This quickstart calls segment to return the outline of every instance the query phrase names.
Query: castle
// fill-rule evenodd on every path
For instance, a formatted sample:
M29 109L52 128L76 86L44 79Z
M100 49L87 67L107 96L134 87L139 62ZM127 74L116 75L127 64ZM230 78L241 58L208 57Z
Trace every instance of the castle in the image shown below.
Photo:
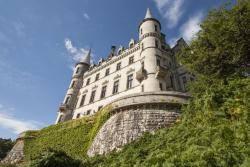
M98 64L90 64L91 50L89 52L80 62L76 63L70 85L66 93L63 103L60 105L56 122L57 123L79 118L86 115L91 115L97 112L103 107L119 99L123 99L126 97L131 97L135 98L139 95L143 95L142 101L145 106L150 105L151 101L144 100L157 92L161 95L169 94L169 92L173 92L172 94L180 92L186 92L186 83L193 80L194 76L187 71L176 59L176 55L181 48L188 46L182 38L178 40L176 45L172 48L166 43L165 36L161 31L161 25L159 21L153 17L149 9L147 9L146 16L141 22L138 27L139 37L138 42L132 38L128 44L128 48L121 46L116 50L116 47L111 47L111 52L106 60L102 59L99 60Z

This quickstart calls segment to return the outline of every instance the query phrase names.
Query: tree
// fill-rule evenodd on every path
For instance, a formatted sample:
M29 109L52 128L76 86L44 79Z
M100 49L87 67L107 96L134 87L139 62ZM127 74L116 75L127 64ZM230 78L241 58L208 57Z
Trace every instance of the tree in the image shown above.
M10 151L14 144L11 139L6 139L0 138L0 160L4 158L5 158L5 157L9 151Z
M182 62L191 69L194 73L203 75L208 77L217 78L225 78L237 75L239 76L250 75L250 7L250 0L238 0L237 4L232 7L226 5L218 9L213 10L209 13L207 17L201 25L201 29L196 38L191 42L190 47L185 49L179 56Z

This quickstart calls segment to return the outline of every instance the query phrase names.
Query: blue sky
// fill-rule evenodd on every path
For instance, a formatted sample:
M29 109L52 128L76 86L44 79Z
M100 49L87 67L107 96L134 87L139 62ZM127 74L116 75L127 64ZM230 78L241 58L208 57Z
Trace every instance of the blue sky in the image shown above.
M58 106L63 99L71 78L73 64L91 47L93 52L92 58L95 63L101 57L106 58L112 45L122 45L127 46L130 38L138 39L137 27L145 15L146 10L149 6L153 14L162 23L162 30L166 35L167 42L173 45L177 38L184 37L188 42L199 29L199 24L210 9L217 7L227 1L225 0L137 0L73 0L27 0L23 1L17 0L0 0L0 137L9 138L16 138L17 134L26 129L38 129L53 124L56 118Z

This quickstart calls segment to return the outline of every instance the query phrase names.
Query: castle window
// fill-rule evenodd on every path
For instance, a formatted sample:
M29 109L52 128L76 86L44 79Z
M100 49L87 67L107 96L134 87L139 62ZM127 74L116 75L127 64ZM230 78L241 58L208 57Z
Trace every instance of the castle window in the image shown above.
M121 48L118 52L118 54L119 56L122 52Z
M90 103L94 102L94 101L96 90L95 90L91 92L91 96L89 102Z
M75 81L73 81L70 87L71 88L73 88L75 85Z
M76 108L79 98L77 96L76 102L75 100L74 108Z
M173 79L172 75L170 75L170 79L171 87L173 87Z
M143 33L143 31L141 27L140 31L142 35Z
M160 59L157 59L157 66L160 66Z
M103 86L101 92L101 96L100 97L101 99L105 97L106 93L107 86Z
M141 62L141 66L144 71L144 62L145 61Z
M83 106L85 101L86 95L82 95L81 102L80 103L80 107L82 107Z
M130 56L132 57L129 57L129 64L132 64L134 61L134 56Z
M99 106L98 109L98 111L102 109L101 108L104 106Z
M96 74L96 76L95 81L99 80L100 73Z
M65 104L68 104L70 100L70 97L67 97L65 101Z
M105 76L109 75L110 70L111 69L107 68L105 74Z
M87 110L87 115L89 115L91 111L92 110Z
M91 84L90 83L90 78L88 78L86 84L87 85Z
M129 47L129 48L133 48L134 46L134 44L132 42Z
M159 46L158 40L155 40L155 47L158 48Z
M79 112L76 117L76 118L80 118L81 114Z
M141 86L141 91L144 92L144 85Z
M128 89L132 88L133 76L133 74L129 74L131 75L128 75L127 80L127 89Z
M186 86L187 80L186 76L184 76L182 77L184 89L186 89Z
M78 74L79 70L79 66L76 70L76 74Z
M162 83L160 83L159 85L161 92L163 90Z
M117 63L116 69L117 71L121 69L121 62Z
M118 80L114 82L113 89L113 94L114 94L118 93L119 81L120 80Z
M141 47L143 51L144 48L144 44L142 42Z
M157 25L155 25L155 26L155 30L157 33L158 29Z

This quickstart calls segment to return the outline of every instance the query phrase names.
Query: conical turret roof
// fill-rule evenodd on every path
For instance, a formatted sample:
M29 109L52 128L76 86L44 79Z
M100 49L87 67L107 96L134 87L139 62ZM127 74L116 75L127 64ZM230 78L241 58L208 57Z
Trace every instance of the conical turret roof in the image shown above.
M144 19L153 18L152 14L149 8L147 8L147 11Z
M85 63L89 65L90 65L90 58L91 54L91 50L90 48L87 54L87 55L84 56L80 61L81 63Z

